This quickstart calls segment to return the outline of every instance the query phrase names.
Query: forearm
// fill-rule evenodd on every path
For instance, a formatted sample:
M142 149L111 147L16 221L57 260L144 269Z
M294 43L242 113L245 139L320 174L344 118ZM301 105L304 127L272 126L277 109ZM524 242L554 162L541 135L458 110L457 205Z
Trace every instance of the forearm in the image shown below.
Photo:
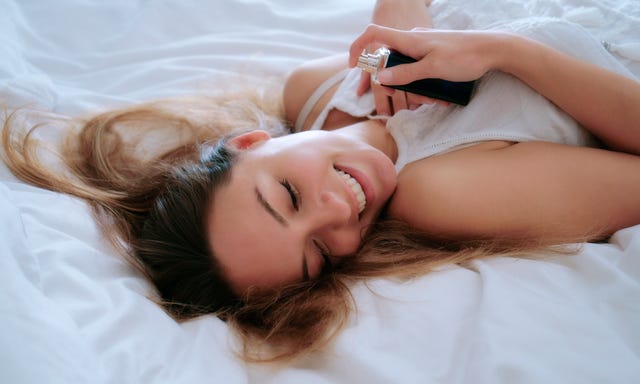
M372 13L371 23L399 29L403 30L407 30L418 27L423 27L428 28L432 27L432 19L428 7L431 1L419 0L377 0Z
M486 142L437 156L420 160L410 164L401 171L396 191L389 207L389 214L427 232L450 238L471 239L494 237L509 239L521 238L551 240L558 243L601 239L622 228L640 223L640 172L640 157L618 152L586 147L576 147L546 142L523 142L510 145L504 142Z
M640 83L631 79L577 59L527 38L510 34L504 41L498 69L514 75L553 102L570 115L612 149L636 154L640 154Z
M442 31L429 29L423 30L403 31L371 25L355 40L350 49L350 65L354 66L362 49L372 42L389 46L416 59L415 63L401 65L379 71L378 78L384 85L398 85L425 78L440 78L453 81L464 81L475 80L491 69L501 70L514 75L554 103L570 115L612 149L640 155L640 86L639 82L569 56L528 38L506 32L486 31Z

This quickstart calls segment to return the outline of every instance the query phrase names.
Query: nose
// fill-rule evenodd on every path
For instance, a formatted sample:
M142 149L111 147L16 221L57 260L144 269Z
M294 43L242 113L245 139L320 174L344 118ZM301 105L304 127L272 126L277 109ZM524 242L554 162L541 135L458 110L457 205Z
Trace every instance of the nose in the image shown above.
M353 215L351 207L345 197L334 191L323 191L320 195L318 207L318 225L323 226L338 227L346 225L350 222Z
M360 230L357 218L357 214L346 198L338 193L330 191L325 191L320 196L313 225L312 237L317 237L329 248L334 256L339 256L349 254L356 251L360 243Z

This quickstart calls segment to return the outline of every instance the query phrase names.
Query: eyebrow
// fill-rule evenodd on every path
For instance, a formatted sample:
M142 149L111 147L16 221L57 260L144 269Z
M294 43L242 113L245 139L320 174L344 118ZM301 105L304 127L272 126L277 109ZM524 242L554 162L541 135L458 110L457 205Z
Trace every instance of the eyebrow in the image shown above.
M271 216L283 226L287 227L290 225L285 218L271 206L258 189L256 186L255 193L258 201Z

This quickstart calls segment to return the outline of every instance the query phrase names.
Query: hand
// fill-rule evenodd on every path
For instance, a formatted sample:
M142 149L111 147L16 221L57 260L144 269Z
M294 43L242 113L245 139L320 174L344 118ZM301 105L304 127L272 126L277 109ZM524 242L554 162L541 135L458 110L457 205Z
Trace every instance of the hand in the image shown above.
M432 0L378 0L375 5L371 21L372 23L396 29L407 30L418 27L431 27L432 23L431 16L428 7ZM359 97L371 88L374 97L377 113L383 115L389 115L398 110L421 104L415 101L413 96L404 92L398 91L378 85L372 84L370 74L363 71L357 91ZM373 52L381 45L374 43L367 46L367 51Z
M428 6L432 1L418 0L378 0L375 5L371 19L371 23L374 24L402 30L408 30L419 27L432 27L432 21Z
M508 34L504 32L490 31L451 31L428 29L414 29L410 31L404 31L371 24L352 44L350 50L350 66L355 66L358 57L364 48L373 44L385 45L417 60L415 63L405 64L382 70L378 74L378 78L381 83L389 85L399 85L426 78L440 78L452 81L469 81L477 79L489 70L499 67L504 49L500 49Z
M423 104L438 104L448 106L450 103L446 101L408 92L403 91L381 85L372 84L371 87L374 93L374 97L376 101L377 109L377 113L380 115L384 114L389 116L402 109L408 109L413 110L418 108ZM380 111L382 110L378 106L379 102L385 107L389 109ZM375 96L377 91L380 96Z

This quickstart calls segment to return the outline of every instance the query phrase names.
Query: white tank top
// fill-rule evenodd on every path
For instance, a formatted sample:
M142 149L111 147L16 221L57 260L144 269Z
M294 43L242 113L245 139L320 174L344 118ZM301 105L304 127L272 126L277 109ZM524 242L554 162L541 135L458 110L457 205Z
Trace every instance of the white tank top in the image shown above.
M401 110L386 121L387 128L396 141L399 156L395 167L399 171L407 164L417 160L483 141L502 140L518 142L529 141L544 141L581 146L594 146L598 142L569 116L541 95L513 76L493 70L478 81L471 103L464 107L460 106L424 105L415 110ZM509 30L544 43L568 54L633 78L632 74L605 49L602 44L581 27L572 23L555 19L539 18L492 25L490 29ZM358 117L371 116L375 108L372 92L357 98L356 93L361 70L355 68L340 73L328 80L325 87L321 86L307 102L312 107L327 88L343 79L342 83L313 124L311 129L321 129L329 111L334 108ZM302 114L297 125L302 124L307 117Z

